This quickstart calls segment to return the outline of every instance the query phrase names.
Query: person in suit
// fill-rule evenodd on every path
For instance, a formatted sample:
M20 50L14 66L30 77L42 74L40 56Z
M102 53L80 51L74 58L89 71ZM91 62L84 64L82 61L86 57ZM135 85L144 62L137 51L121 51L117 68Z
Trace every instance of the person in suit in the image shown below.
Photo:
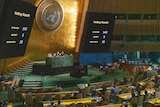
M5 73L4 75L3 73L0 79L0 81L5 81L6 79Z
M0 103L0 107L4 107L4 103L1 99Z
M56 89L55 87L55 92L61 92L62 90L62 89L61 85L57 85Z
M132 92L132 98L130 99L130 103L132 107L137 107L137 103L138 99L135 94L136 93Z
M65 107L65 105L60 103L62 102L59 100L58 99L58 104L54 107Z

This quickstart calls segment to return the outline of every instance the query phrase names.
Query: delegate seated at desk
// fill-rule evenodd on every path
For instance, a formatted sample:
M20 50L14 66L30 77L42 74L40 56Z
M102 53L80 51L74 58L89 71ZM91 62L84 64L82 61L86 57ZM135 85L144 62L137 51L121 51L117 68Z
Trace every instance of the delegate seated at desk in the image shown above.
M54 107L65 107L65 105L60 103L62 102L59 100L58 99L58 104Z
M6 79L5 73L4 75L3 73L0 79L0 81L5 81Z

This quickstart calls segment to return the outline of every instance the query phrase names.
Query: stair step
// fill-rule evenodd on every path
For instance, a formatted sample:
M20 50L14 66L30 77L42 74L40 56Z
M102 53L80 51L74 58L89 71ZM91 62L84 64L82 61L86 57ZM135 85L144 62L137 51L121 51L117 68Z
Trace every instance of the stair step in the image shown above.
M38 83L37 81L33 82L28 81L24 81L23 84L41 84L40 80Z
M24 81L22 86L25 87L35 87L42 86L42 82L40 81Z
M22 87L40 87L42 85L36 84L23 84Z
M33 64L38 63L45 63L45 61L33 61L31 62L26 65L25 65L14 72L8 74L11 75L15 75L22 76L27 75L31 73L33 69Z
M32 69L20 69L15 72L25 72L32 71Z

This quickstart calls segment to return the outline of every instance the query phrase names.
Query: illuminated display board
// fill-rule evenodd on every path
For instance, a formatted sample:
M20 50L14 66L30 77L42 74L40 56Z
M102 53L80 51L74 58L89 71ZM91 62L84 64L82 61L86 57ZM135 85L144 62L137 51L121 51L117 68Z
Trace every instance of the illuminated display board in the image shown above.
M82 37L81 42L80 52L83 53L87 53L104 52L108 52L110 49L111 40L112 36L113 30L115 19L114 14L108 13L99 13L91 12L87 12L85 22L83 33Z
M1 23L0 28L1 26L0 35L0 58L7 58L12 57L23 56L25 53L29 37L32 27L32 26L36 11L36 7L29 3L21 1L22 0L4 0L3 5L5 5L4 8L1 9Z

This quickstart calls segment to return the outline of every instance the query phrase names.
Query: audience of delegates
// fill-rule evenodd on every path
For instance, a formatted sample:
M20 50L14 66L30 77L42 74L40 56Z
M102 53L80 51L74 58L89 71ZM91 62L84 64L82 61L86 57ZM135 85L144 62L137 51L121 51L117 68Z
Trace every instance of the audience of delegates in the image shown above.
M108 90L110 89L111 93L110 92L109 99L109 104L110 102L115 103L117 103L118 98L117 98L119 94L130 93L131 93L131 97L129 101L127 102L128 101L123 102L124 105L128 105L126 104L129 103L133 106L131 107L137 107L138 98L141 96L142 96L141 91L145 90L143 102L144 101L146 105L147 100L153 97L160 97L158 93L160 93L160 69L158 69L157 74L154 79L151 79L151 69L148 70L147 75L145 75L146 71L145 73L142 68L144 66L140 66L140 67L135 69L135 73L133 74L131 78L124 77L119 79L116 79L113 81L111 86L104 85L100 87L93 87L91 91L90 97L102 97L104 101L105 97L104 95L108 92ZM117 86L129 84L131 83L131 85L136 86L130 91L126 91L122 92L122 89ZM150 78L149 82L146 85L142 85L138 82L140 81L147 78ZM149 92L148 94L147 89L151 89L153 88L155 89L155 93L153 95L149 95ZM62 87L59 85L58 84L54 91L56 92L60 92L62 91ZM58 100L58 105L57 103L56 107L65 107L65 105L61 104L61 102L62 101ZM63 51L61 53L59 52L56 53L56 56L61 56L65 55ZM87 97L85 96L84 95L84 88L81 92L79 89L79 93L83 95L82 98ZM6 79L5 75L2 75L0 79L2 81L6 80ZM98 90L98 88L102 88L102 90ZM13 87L13 90L17 89ZM110 88L109 89L108 89L106 88ZM113 65L112 63L111 65ZM108 64L107 66L109 66ZM90 86L89 84L88 86ZM75 96L74 98L76 98ZM108 83L109 85L109 82Z

